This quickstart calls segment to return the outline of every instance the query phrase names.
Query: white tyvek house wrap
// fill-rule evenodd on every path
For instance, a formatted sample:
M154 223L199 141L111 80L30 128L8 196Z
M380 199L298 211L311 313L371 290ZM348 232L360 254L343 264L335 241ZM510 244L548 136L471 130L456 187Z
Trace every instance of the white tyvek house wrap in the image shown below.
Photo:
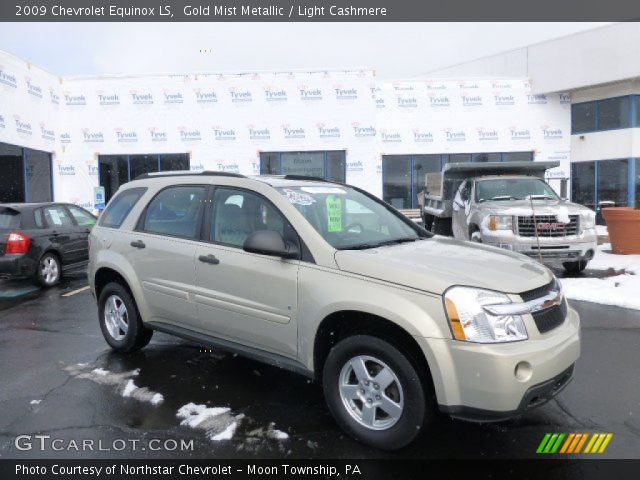
M562 160L559 176L569 177L570 104L567 95L530 96L526 79L496 79L452 81L379 82L371 71L294 72L221 75L186 75L72 78L62 79L0 51L0 141L53 152L54 199L77 203L91 208L92 188L98 184L97 154L190 153L191 170L222 170L250 174L259 173L259 151L347 150L347 181L382 196L382 154L456 153L535 150L535 160Z

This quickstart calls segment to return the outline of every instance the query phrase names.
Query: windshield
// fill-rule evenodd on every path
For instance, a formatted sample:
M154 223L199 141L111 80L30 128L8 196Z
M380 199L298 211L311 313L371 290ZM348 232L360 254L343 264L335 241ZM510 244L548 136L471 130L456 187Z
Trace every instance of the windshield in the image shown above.
M550 186L542 180L535 178L503 178L495 179L480 180L476 182L476 202L507 200L523 200L531 196L535 199L546 199L559 200L558 196Z
M411 242L421 238L420 234L397 215L393 213L384 205L349 187L328 185L329 186L302 186L278 188L279 192L296 207L313 227L330 245L337 249L363 249L406 242Z

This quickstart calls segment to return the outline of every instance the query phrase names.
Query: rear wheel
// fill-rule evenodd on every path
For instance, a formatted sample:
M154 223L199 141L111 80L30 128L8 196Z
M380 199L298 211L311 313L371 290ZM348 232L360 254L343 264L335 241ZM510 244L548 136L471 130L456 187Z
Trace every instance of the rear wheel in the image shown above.
M44 254L39 261L36 273L36 280L42 287L49 288L59 283L62 269L61 266L60 261L54 253L49 252Z
M148 329L143 325L133 299L128 291L118 283L109 283L102 290L98 301L100 326L104 337L107 342L115 351L127 353L141 349L149 343L153 334L152 330Z
M409 444L418 436L426 420L433 417L435 410L426 395L421 378L411 361L393 345L376 337L365 335L355 335L340 341L330 351L323 369L323 388L328 406L334 417L343 430L363 443L385 450L396 450Z
M576 274L582 272L586 267L589 261L585 260L578 260L580 261L571 262L567 262L563 263L563 266L566 272L572 274Z

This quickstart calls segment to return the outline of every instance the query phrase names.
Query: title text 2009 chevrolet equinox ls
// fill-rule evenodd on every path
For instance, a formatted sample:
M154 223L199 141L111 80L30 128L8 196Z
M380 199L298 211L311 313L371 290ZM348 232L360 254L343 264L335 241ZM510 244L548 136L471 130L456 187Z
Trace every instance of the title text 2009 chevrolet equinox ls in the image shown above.
M408 445L440 411L455 417L479 420L498 420L517 415L550 399L570 381L580 351L579 316L568 306L557 281L546 267L520 254L432 235L383 202L358 188L301 177L246 177L237 174L206 172L198 174L151 174L126 184L110 202L90 236L89 282L99 304L99 322L106 341L115 351L130 352L146 346L155 330L226 349L313 377L322 383L328 407L342 428L360 441L386 450Z

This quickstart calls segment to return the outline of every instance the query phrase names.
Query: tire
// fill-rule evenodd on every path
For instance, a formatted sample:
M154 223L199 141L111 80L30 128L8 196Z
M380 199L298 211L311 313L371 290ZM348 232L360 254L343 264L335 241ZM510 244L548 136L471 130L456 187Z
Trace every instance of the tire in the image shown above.
M103 289L100 295L98 303L100 328L106 341L114 351L125 353L130 353L145 347L150 341L154 331L143 326L137 307L128 290L118 283L109 283Z
M439 235L453 237L452 222L451 218L441 218L435 217L433 223L432 229L432 233Z
M470 236L470 241L477 243L483 243L482 240L482 235L478 227L473 226L470 232L469 238Z
M425 422L434 418L435 410L432 397L427 395L420 375L410 360L393 345L376 337L365 335L355 335L340 341L330 351L323 368L323 389L329 409L337 422L344 431L359 441L370 446L385 450L397 450L411 443L420 434ZM388 385L385 389L381 381L375 382L376 375L387 369L385 376ZM373 404L374 408L364 406L368 403Z
M581 272L587 267L588 261L586 260L581 260L573 262L566 262L562 264L566 272L570 274L577 274Z
M57 255L51 252L46 252L40 259L37 266L35 279L39 285L45 288L53 287L59 283L62 273L62 268L61 263Z
M424 214L423 218L424 228L429 231L433 230L432 229L433 224L434 220L434 216L429 214Z

